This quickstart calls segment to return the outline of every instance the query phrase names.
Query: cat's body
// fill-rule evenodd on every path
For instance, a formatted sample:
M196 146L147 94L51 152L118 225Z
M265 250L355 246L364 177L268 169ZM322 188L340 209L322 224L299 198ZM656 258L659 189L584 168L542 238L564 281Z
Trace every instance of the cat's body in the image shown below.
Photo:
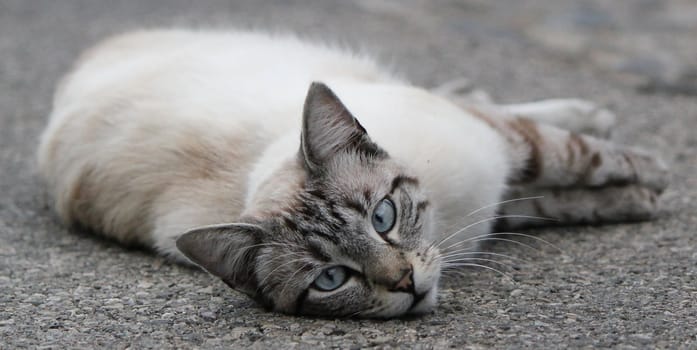
M496 202L515 196L545 194L547 188L571 187L558 200L584 206L578 213L559 213L559 203L531 200L512 207L520 215L562 216L569 223L644 218L655 210L655 195L662 187L662 172L651 158L617 149L609 142L535 124L528 119L558 118L560 125L579 123L578 129L606 130L609 117L578 101L517 106L469 105L444 91L431 92L413 86L383 70L368 59L289 38L250 33L202 33L183 31L140 32L114 38L87 52L57 91L50 123L42 139L39 156L40 168L56 201L57 211L66 222L82 225L123 242L144 244L180 261L192 260L232 285L279 311L314 314L384 316L423 311L434 305L441 258L432 243L448 239L440 248L464 248L457 244L487 233L497 210ZM352 282L329 291L317 287L317 276L331 266L347 267ZM604 207L600 215L590 199L599 196L582 188L610 186L611 197L625 196L633 203ZM398 215L384 234L376 227L375 209ZM239 222L246 223L193 230L176 246L181 234L203 226ZM508 225L531 223L523 218ZM468 230L448 236L469 224Z

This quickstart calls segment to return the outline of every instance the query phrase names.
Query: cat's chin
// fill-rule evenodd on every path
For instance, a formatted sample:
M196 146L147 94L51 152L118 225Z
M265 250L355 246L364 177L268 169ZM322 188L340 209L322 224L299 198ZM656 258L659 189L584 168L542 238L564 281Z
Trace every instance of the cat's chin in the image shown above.
M437 302L437 294L438 290L437 286L432 287L421 300L415 303L407 310L406 315L422 315L431 312L435 306Z
M437 287L434 287L421 297L411 296L394 303L391 307L384 309L381 313L366 316L370 318L382 318L386 319L395 318L406 316L416 316L425 314L431 312L435 306L437 301Z
M386 319L423 315L432 311L436 304L437 300L437 288L435 285L434 287L421 296L417 296L405 293L391 293L390 302L378 312L374 313L369 312L361 315L359 317L369 318Z

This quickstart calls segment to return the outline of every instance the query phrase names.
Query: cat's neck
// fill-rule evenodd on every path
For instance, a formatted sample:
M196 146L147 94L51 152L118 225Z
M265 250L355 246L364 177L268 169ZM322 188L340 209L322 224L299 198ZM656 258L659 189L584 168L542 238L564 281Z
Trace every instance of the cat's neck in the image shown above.
M273 211L280 210L292 204L293 195L302 187L305 179L305 174L298 159L299 137L293 129L269 145L252 168L248 177L248 183L243 216L249 216L258 217L267 215Z

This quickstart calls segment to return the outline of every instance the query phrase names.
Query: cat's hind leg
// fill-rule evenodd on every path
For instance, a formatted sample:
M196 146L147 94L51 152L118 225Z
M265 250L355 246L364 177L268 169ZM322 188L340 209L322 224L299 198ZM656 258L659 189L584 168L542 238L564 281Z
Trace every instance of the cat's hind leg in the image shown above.
M616 122L616 118L615 114L607 109L603 108L592 102L579 99L550 99L533 102L516 104L500 105L496 105L492 107L500 110L501 115L508 119L521 118L526 118L537 122L555 126L563 129L582 134L586 134L608 139Z
M532 102L512 104L496 104L488 93L475 87L466 77L448 81L432 89L431 91L446 98L457 105L466 110L473 108L481 111L495 118L506 119L526 118L533 121L554 126L577 133L587 134L603 138L609 138L616 121L615 113L593 102L580 99L548 99Z
M486 91L476 88L468 78L457 78L443 83L431 89L432 92L447 99L463 108L474 105L493 105L494 103L492 98Z

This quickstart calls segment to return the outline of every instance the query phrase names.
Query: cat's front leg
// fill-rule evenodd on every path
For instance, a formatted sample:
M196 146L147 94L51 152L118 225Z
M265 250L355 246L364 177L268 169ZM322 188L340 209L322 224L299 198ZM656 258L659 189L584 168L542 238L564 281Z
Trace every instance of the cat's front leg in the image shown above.
M667 168L660 159L640 149L619 145L607 140L563 130L552 126L536 123L524 118L503 121L498 126L508 142L512 160L517 163L509 181L515 185L525 185L533 187L587 187L596 188L608 186L629 185L636 184L661 192L667 185Z
M657 209L656 199L666 187L668 175L666 167L658 158L640 150L615 144L607 140L572 132L548 125L537 123L525 118L492 118L480 111L472 110L474 115L484 120L501 133L507 141L510 159L514 169L508 180L513 188L504 199L514 199L524 197L543 197L532 200L516 202L501 207L501 214L508 215L539 216L551 217L554 221L531 219L509 220L509 225L514 227L555 223L569 224L626 221L650 218Z
M498 213L501 218L497 220L495 231L502 232L535 226L609 223L648 220L656 217L659 209L658 199L659 193L641 185L629 185L625 186L609 186L597 188L537 188L518 186L509 189L506 195L509 201L499 206Z

